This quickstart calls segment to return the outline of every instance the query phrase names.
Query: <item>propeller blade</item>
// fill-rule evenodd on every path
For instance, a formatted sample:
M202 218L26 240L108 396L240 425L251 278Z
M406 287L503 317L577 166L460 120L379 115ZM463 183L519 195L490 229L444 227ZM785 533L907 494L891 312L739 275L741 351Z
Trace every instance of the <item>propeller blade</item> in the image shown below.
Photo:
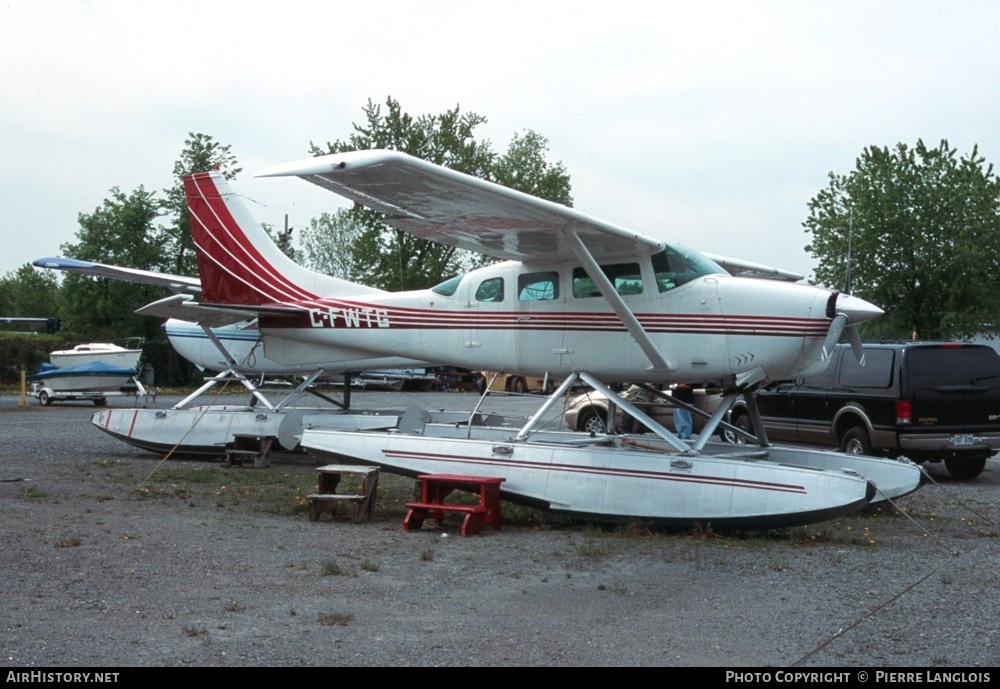
M860 365L865 366L865 357L860 334L858 327L856 325L852 325L847 328L847 337L853 352Z
M834 348L839 342L844 329L848 322L848 317L844 314L838 314L831 322L826 339L823 346L822 357L823 362L829 360Z

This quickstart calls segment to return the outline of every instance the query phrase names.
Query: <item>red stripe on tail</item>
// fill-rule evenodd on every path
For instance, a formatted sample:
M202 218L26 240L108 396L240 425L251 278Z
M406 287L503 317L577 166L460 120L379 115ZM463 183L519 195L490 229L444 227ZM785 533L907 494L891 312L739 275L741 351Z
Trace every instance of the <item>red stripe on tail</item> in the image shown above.
M254 243L248 232L260 243L266 242L272 246L272 255L281 253L266 236L262 228L242 227L236 216L241 216L244 225L252 221L231 192L220 173L208 172L186 176L184 180L193 239L195 244L204 301L220 304L261 305L317 298L313 294L290 281Z

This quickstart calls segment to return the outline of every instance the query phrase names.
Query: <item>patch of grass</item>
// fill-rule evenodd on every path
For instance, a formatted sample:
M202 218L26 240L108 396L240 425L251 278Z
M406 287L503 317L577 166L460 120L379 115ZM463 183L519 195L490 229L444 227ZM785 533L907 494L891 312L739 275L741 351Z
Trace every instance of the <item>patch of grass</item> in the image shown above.
M576 546L576 551L579 556L590 561L600 561L610 556L613 551L612 545L607 541L598 542L592 539L586 539L584 542Z
M363 570L370 572L375 572L379 571L379 565L374 562L369 560L365 560L360 565Z
M311 467L299 466L260 469L228 468L214 465L197 467L164 467L154 472L132 495L140 499L155 498L178 498L191 506L199 504L214 504L219 508L245 507L255 510L279 514L304 514L309 510L305 495L316 491L316 475Z
M710 523L704 524L696 523L691 532L691 538L698 540L714 540L718 538L718 535L714 532Z
M73 536L75 537L67 537L59 540L54 544L56 548L79 547L82 542L81 538Z
M245 610L245 608L238 600L232 599L227 604L224 609L227 612L241 612Z
M324 576L337 576L345 574L344 570L334 561L325 561L322 566L321 571Z
M318 621L321 625L328 626L345 626L354 620L354 615L349 613L321 613L318 617Z
M185 636L192 637L201 636L207 634L207 629L203 626L189 625L182 628L182 634Z
M40 500L48 498L48 493L44 491L36 485L31 485L22 492L22 497L29 500Z
M158 483L192 483L199 484L214 483L219 480L219 470L213 466L207 467L197 467L189 468L167 467L158 469L152 477Z
M434 551L431 549L425 549L421 554L421 560L427 562L434 561Z

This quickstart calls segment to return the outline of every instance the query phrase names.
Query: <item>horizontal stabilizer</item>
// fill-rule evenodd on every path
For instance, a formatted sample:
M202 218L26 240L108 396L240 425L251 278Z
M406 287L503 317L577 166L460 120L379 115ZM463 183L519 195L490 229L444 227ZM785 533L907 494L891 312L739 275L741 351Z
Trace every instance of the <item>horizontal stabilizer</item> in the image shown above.
M146 284L163 287L174 293L197 293L201 291L201 281L197 278L168 274L138 269L115 266L62 257L39 258L33 262L34 266L48 269L59 270L98 277L104 277L139 284Z
M253 313L242 310L203 305L195 301L191 295L178 294L162 299L137 309L135 313L142 315L177 319L192 322L212 328L220 327L244 321L254 317Z

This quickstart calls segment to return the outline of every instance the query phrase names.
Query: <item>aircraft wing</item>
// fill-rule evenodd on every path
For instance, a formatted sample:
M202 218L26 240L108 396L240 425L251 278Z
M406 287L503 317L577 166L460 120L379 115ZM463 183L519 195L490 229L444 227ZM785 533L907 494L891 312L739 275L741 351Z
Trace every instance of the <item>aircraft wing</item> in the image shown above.
M174 293L199 293L201 289L200 279L188 277L130 268L121 267L62 257L39 258L33 262L34 266L43 268L67 271L98 277L105 277L134 283L155 285L163 287Z
M599 220L562 205L526 194L395 151L370 150L320 156L267 168L255 176L298 176L365 206L385 213L388 224L418 237L508 260L555 260L574 257L570 235L579 236L593 256L600 259L654 254L664 247L660 241Z
M740 259L712 254L702 252L704 255L714 261L732 275L736 277L746 277L772 279L784 281L796 282L805 278L801 274L747 261Z

